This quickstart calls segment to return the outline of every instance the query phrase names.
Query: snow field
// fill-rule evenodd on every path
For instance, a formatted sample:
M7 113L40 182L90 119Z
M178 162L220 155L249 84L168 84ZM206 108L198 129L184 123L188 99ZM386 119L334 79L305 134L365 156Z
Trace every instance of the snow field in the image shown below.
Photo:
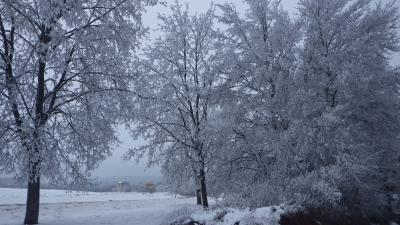
M39 220L40 225L158 225L164 221L166 216L178 208L183 207L187 207L196 203L195 198L189 198L181 197L175 198L167 193L155 193L151 196L146 193L120 193L68 192L61 190L41 190L41 202ZM24 220L26 189L16 189L0 188L0 225L21 225Z
M75 191L55 190L42 189L41 192L40 199L41 203L56 203L79 202L88 202L111 201L138 200L161 199L168 199L173 198L171 194L164 192L157 192L152 195L147 193L129 192L79 192ZM26 189L8 188L0 188L0 205L25 204L26 200Z

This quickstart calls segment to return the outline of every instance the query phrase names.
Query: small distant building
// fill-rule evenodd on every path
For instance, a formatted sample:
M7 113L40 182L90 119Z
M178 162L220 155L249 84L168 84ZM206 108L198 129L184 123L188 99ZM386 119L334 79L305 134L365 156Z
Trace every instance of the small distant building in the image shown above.
M130 188L130 186L128 182L124 181L119 181L119 183L118 181L113 189L113 191L118 192L128 192Z
M146 192L150 193L151 196L155 191L156 193L156 186L155 184L151 182L147 182L146 184L145 182L145 186Z

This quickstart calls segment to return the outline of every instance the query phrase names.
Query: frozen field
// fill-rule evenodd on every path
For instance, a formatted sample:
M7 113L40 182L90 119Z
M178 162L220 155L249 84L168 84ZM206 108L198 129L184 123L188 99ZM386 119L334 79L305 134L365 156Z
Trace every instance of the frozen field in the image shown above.
M164 220L166 215L171 212L176 208L195 203L195 199L181 197L175 198L167 193L155 193L151 196L143 193L100 193L88 192L84 193L74 192L68 192L60 190L41 190L41 203L39 222L43 225L142 225L158 225ZM20 225L23 221L25 210L26 189L16 189L0 188L0 225Z

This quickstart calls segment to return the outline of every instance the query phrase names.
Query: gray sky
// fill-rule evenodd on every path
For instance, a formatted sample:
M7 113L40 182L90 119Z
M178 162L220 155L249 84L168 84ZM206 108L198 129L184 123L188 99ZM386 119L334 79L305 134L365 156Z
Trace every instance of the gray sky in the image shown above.
M128 132L121 127L119 130L121 145L114 148L113 154L109 159L105 160L102 164L93 174L95 176L105 177L114 176L144 176L148 175L152 176L156 175L160 175L160 167L146 168L146 163L144 158L138 165L134 160L130 161L123 161L122 158L123 154L130 148L139 144L144 143L139 141L133 141ZM192 12L205 12L213 1L216 4L222 4L225 2L230 2L236 5L238 10L245 10L245 6L241 0L185 0L189 5L189 10ZM149 8L143 19L145 25L151 28L150 37L152 40L159 34L155 30L157 27L158 21L157 17L158 13L164 13L168 12L169 7L159 6L161 5ZM297 6L298 0L282 0L282 4L284 8L293 14ZM398 53L393 56L392 61L393 65L400 65L400 54ZM174 3L174 0L165 0L169 4ZM395 1L399 8L400 6L400 1ZM384 0L386 3L388 0ZM185 2L184 0L179 2Z

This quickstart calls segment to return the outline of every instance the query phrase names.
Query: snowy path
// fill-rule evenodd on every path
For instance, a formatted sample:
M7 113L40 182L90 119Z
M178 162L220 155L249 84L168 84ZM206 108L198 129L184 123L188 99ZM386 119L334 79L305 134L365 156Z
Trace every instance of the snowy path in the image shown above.
M122 193L94 193L101 200L96 202L94 198L89 198L93 194L89 193L89 196L85 197L89 199L86 203L81 201L80 197L73 198L69 198L68 202L52 203L47 203L41 204L40 215L40 224L45 225L137 225L158 225L163 222L167 214L171 212L176 208L186 205L191 205L195 202L195 198L179 198L167 197L163 193L158 200L156 196L151 197L147 195L147 199L139 193L125 193L126 197L131 197L131 200L121 200ZM0 201L0 225L22 225L25 207L23 204L13 204L5 205L4 199ZM0 196L5 197L8 196L0 189ZM139 197L136 201L132 199L134 194ZM104 201L104 194L110 200ZM65 201L65 196L60 199ZM117 200L111 200L114 196Z

